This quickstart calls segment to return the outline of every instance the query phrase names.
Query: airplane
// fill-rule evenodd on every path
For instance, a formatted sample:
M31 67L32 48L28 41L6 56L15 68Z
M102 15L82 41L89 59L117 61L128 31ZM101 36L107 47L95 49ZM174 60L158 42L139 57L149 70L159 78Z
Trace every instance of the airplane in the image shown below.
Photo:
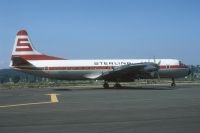
M104 80L103 88L109 88L109 82L115 82L114 87L118 88L122 87L121 86L120 82L133 82L137 79L150 79L171 78L172 80L171 86L176 86L175 79L189 75L191 71L190 68L177 59L107 59L85 60L71 60L58 57L51 56L38 52L33 46L29 38L29 36L26 30L20 30L16 35L14 46L11 59L10 66L13 69L32 74L39 76L55 79L64 80Z

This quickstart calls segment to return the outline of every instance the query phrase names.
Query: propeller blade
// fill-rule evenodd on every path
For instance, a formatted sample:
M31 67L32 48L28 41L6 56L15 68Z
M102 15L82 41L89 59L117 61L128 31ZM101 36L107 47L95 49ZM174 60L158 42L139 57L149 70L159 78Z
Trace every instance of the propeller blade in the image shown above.
M157 64L160 66L161 62L161 59Z
M157 74L159 82L160 82L160 76L158 71L157 70Z

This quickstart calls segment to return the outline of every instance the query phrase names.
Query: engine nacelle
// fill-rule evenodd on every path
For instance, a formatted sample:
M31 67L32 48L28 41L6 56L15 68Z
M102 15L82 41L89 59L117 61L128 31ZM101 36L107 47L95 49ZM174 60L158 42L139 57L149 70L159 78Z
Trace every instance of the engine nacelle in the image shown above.
M148 72L152 72L157 71L157 68L153 66L149 65L145 67L144 66L144 71Z

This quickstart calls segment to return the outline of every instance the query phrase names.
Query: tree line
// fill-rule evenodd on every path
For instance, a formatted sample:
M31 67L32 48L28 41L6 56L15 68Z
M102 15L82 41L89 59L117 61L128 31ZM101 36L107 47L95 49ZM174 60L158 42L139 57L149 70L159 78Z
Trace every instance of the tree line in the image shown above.
M18 71L11 69L0 69L0 81L1 85L3 83L11 82L15 83L22 82L37 82L42 81L47 79L45 78L39 77L29 74Z

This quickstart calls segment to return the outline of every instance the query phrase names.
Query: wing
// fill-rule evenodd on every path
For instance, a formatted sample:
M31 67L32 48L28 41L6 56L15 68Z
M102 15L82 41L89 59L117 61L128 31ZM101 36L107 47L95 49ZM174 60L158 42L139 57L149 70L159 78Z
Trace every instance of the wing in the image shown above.
M102 75L98 78L106 80L107 81L132 81L136 78L143 78L145 76L150 76L152 72L155 72L159 70L159 65L155 63L151 63L147 62L149 63L138 63L125 65L117 67L115 67L114 66L113 71L110 71L102 73Z

